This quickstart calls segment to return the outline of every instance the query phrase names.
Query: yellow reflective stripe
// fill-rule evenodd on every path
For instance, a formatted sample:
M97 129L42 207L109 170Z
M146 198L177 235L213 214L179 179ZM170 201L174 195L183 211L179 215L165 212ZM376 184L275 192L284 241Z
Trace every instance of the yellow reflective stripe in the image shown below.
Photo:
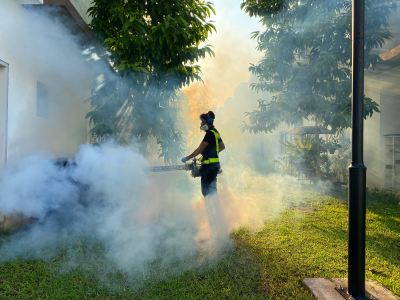
M218 133L216 131L212 130L211 129L211 133L212 131L215 137L216 145L216 147L217 157L219 153L219 144L218 140L220 137Z
M220 137L219 133L213 130L210 131L214 133L216 144L216 151L217 157L219 154L219 142L218 140ZM218 157L216 158L210 158L202 161L202 164L206 164L217 163L219 162L219 158Z
M209 158L209 159L202 161L202 165L203 164L218 163L219 162L219 158Z

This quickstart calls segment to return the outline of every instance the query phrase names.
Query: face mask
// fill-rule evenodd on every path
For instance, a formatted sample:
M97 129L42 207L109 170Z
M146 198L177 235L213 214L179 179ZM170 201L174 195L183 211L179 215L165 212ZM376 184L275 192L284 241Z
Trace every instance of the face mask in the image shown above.
M204 131L207 131L209 128L207 124L205 124L201 126L200 129Z

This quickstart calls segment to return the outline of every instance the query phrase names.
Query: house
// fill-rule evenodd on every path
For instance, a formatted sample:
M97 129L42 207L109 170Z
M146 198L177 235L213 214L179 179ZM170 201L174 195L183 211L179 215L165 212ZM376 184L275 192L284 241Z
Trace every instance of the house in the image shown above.
M370 119L365 122L365 145L364 149L365 157L365 163L367 167L367 181L369 186L374 187L382 187L393 190L400 191L400 88L399 84L400 80L400 56L400 42L398 46L394 47L388 51L381 54L383 61L377 67L375 71L366 73L365 82L365 93L379 103L380 107L380 113L376 114ZM390 53L394 55L387 55Z
M86 12L90 4L91 0L59 0L25 1L3 0L0 5L0 37L2 45L0 49L0 169L9 162L34 153L47 153L59 157L69 156L76 152L81 144L88 141L88 123L85 117L90 105L85 100L90 96L91 88L95 75L89 61L82 52L90 38L90 31L88 26L89 18Z
M394 191L400 191L400 84L400 18L398 18L398 11L395 11L389 20L390 28L393 38L385 42L382 48L374 50L380 57L382 61L377 64L373 70L369 69L365 71L365 95L371 98L379 104L380 111L364 121L364 162L367 168L367 186L370 188L382 188ZM282 138L285 142L289 135L299 135L291 130L287 130L282 133ZM347 181L347 176L340 176L342 180ZM349 129L346 133L351 138L351 132ZM348 170L343 169L340 173L344 171L348 174ZM400 1L396 1L397 4L400 8ZM286 152L285 147L280 152ZM347 168L344 162L343 168Z
M374 114L372 118L366 120L364 134L364 158L367 169L367 185L370 187L384 188L395 191L400 191L400 84L400 21L396 12L392 17L390 21L393 38L389 41L385 43L379 54L382 60L374 70L365 71L365 94L379 103L380 109L380 113Z

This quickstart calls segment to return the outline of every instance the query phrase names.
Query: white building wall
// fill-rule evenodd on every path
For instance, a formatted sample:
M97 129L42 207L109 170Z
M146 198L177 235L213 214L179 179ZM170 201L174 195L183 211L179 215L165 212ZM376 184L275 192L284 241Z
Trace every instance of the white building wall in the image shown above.
M381 113L374 113L372 117L365 120L364 125L364 162L367 168L367 186L371 188L375 187L378 188L383 187L383 157L381 144L383 143L380 129ZM365 79L365 92L367 96L371 98L379 104L380 102L380 93L379 89L376 89L377 81L367 76Z
M0 169L5 166L7 158L7 121L8 115L7 117L8 108L7 110L8 100L8 64L5 62L0 60Z
M70 0L73 5L86 23L89 24L91 19L89 15L88 16L87 11L90 7L92 2L92 0Z
M20 4L42 4L43 2L43 0L18 0L16 1Z
M0 59L8 63L9 67L8 102L8 162L13 161L27 155L46 152L58 157L71 156L76 152L81 144L87 141L88 122L84 117L89 110L89 106L86 100L89 96L94 75L85 59L79 46L73 43L73 38L67 36L67 32L53 27L46 21L30 32L25 26L25 20L18 7L13 6L11 10L6 12L2 15L4 22L0 22L0 40L8 40L10 43L2 43L0 50ZM48 117L42 117L37 115L37 84L40 80L48 89ZM0 114L5 115L4 107L0 107ZM29 36L40 31L40 35L29 37ZM15 23L13 30L7 29ZM44 29L50 27L49 32Z
M65 0L63 1L57 1L60 2L65 2L69 1L75 8L82 18L87 24L89 24L91 19L87 13L87 11L91 5L92 4L92 0ZM16 1L20 4L43 4L44 0L18 0Z
M368 118L365 122L364 139L364 161L367 167L367 185L370 187L385 188L386 166L386 162L385 135L395 133L400 134L400 118L398 117L400 109L400 86L398 85L400 78L400 71L399 62L392 61L383 63L383 65L378 65L374 71L369 70L365 74L365 94L377 102L380 106L380 113L375 113L372 118ZM400 44L400 26L399 11L398 9L391 14L389 21L390 30L393 35L392 39L386 41L383 46L376 51L380 53L388 51ZM400 7L400 0L393 1Z
M390 134L400 134L400 120L399 116L400 108L400 87L397 82L400 82L400 67L393 66L388 68L382 69L367 73L365 79L365 94L375 100L380 106L380 113L374 114L372 118L367 119L365 123L364 138L364 160L367 167L367 182L368 186L381 188L385 187L385 181L387 161L384 136Z

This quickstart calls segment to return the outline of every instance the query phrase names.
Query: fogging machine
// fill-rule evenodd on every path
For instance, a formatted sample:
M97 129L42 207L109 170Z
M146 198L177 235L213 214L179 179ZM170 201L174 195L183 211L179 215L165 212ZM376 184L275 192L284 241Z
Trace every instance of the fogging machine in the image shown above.
M149 173L150 172L163 172L181 170L190 171L192 177L199 177L200 175L200 171L201 163L200 159L193 158L192 161L183 165L179 165L161 166L157 166L148 168Z

